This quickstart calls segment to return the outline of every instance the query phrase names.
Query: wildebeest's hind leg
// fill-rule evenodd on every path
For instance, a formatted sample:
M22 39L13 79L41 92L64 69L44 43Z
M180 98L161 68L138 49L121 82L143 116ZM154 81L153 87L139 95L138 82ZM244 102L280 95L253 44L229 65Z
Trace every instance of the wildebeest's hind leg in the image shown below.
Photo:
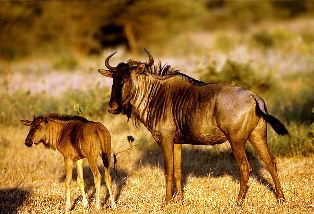
M271 175L275 185L276 192L276 196L279 201L280 202L285 200L284 196L279 180L277 172L276 162L267 145L267 131L266 122L262 119L261 118L257 126L250 136L249 139L250 142L261 159L265 164L265 166L268 171Z
M181 155L182 145L180 144L174 144L174 177L176 186L176 190L178 195L178 199L182 201L183 201L183 195L181 182L182 182L181 176L182 178L182 153Z
M240 169L240 190L238 195L237 204L238 205L242 205L244 199L247 191L247 185L249 178L251 170L245 151L245 141L239 142L234 142L232 141L230 142L233 153L238 164Z
M97 159L91 158L93 159L88 159L89 164L94 177L94 181L96 192L96 208L99 209L100 209L100 188L101 176L98 169L97 164Z
M83 159L81 159L76 162L77 166L77 175L78 173L77 182L79 187L82 195L82 199L83 205L85 208L88 206L88 201L86 196L84 184L83 167Z
M66 210L67 212L70 211L71 207L71 189L72 173L72 167L73 161L71 159L67 158L65 158L64 161L65 161L66 175Z

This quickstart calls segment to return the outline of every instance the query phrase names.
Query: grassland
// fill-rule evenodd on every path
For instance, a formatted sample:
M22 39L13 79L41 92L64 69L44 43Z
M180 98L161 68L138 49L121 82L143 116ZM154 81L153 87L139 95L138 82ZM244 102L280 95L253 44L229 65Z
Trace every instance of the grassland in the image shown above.
M183 173L185 200L183 205L174 201L163 207L164 183L163 164L161 152L155 144L147 142L145 148L138 146L127 152L118 154L118 168L117 172L112 171L114 183L114 190L118 206L117 210L111 210L109 206L108 194L106 188L102 189L103 212L108 213L235 213L246 213L250 212L261 213L313 213L314 186L313 171L314 159L313 155L284 158L277 158L279 173L287 202L283 204L277 204L274 196L271 178L262 165L252 153L248 153L249 158L253 171L249 184L250 188L242 208L235 205L236 195L239 189L239 172L233 157L227 145L217 146L213 148L185 146L183 154ZM0 168L1 174L0 207L1 213L64 213L65 201L65 188L64 184L65 176L62 156L56 152L47 150L40 146L30 148L24 147L23 142L27 128L1 127L1 161ZM90 208L86 211L90 213L98 213L95 209L93 178L86 162L84 168L86 187L90 201ZM73 203L73 213L84 213L78 188L75 181L76 175L74 171L72 199ZM114 137L114 150L119 151L123 148L128 148L128 143L121 137ZM131 133L135 136L139 136L140 131L131 129L124 134ZM119 132L110 130L114 136L124 136Z
M183 205L175 201L161 207L165 190L162 155L160 149L153 141L149 132L142 126L135 128L130 120L128 123L126 117L108 114L106 110L110 93L110 82L104 82L95 70L102 65L103 57L88 58L54 57L50 60L44 58L39 60L29 59L22 61L1 64L0 101L0 213L63 213L65 206L65 177L62 156L56 152L37 146L26 148L23 143L28 130L19 123L19 119L30 119L34 115L50 112L56 112L64 114L75 114L74 107L79 105L85 117L103 122L111 132L113 151L118 152L130 147L125 137L132 135L135 139L134 147L129 151L118 154L118 170L111 173L114 179L114 190L118 207L116 211L109 208L108 194L103 187L103 209L99 212L110 213L263 213L314 213L314 168L313 114L314 100L314 87L313 83L314 69L313 57L314 49L314 24L312 20L296 20L296 22L275 24L265 23L247 32L228 31L222 32L186 34L186 37L181 36L170 42L177 51L170 52L167 48L160 52L164 55L156 58L175 66L192 76L207 81L223 81L244 86L258 93L265 99L270 113L284 122L292 137L279 137L269 128L268 144L278 163L279 176L288 202L277 205L274 195L272 181L264 166L256 156L253 149L248 145L247 152L253 171L249 183L250 187L243 206L239 207L234 204L239 188L239 172L228 144L212 147L185 145L183 151L183 177L185 196L185 201ZM73 213L98 213L95 209L93 178L86 162L84 168L86 184L91 206L87 211L83 209L76 184L76 172L73 178ZM120 54L113 60L113 64L121 60L125 60L132 57L120 49ZM72 80L78 76L84 78ZM138 58L146 60L143 55Z

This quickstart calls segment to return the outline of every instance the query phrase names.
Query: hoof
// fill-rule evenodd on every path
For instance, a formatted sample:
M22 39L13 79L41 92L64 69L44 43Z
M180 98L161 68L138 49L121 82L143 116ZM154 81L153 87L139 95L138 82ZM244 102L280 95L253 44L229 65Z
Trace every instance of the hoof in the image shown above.
M243 204L243 199L238 199L236 203L236 205L241 207Z
M111 202L111 207L112 209L116 209L117 207L115 202L113 202L112 204Z
M97 205L96 206L96 210L99 210L97 211L101 210L101 206L99 204Z
M166 201L162 202L160 206L162 207L160 208L162 208L169 204L169 201Z
M285 202L285 198L284 197L282 198L277 198L277 203L280 204L284 203Z
M82 201L82 204L84 208L88 208L88 201L86 199Z
M184 203L184 199L183 195L180 195L176 196L174 200L175 200L175 202L181 205L185 204Z

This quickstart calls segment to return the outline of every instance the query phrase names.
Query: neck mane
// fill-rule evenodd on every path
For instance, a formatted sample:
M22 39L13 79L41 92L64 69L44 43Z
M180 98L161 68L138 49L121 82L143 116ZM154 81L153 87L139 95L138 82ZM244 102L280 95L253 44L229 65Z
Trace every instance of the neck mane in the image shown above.
M156 105L156 98L158 97L162 83L162 81L149 75L140 75L134 83L134 88L132 98L130 102L132 106L132 118L134 121L136 126L138 124L137 120L140 120L149 130L152 125L153 125L151 119L150 121L151 116L157 112L152 110L156 109L157 110L159 108L154 108L152 107Z
M154 66L147 69L146 74L139 75L134 77L133 84L134 88L131 101L132 109L131 116L136 126L139 120L150 130L154 127L164 114L167 110L171 109L172 103L169 103L173 95L171 91L172 85L166 83L166 81L172 78L176 78L175 82L176 81L182 81L182 84L196 87L205 85L206 83L196 80L189 76L179 72L178 70L172 68L168 65L163 65L159 64L158 66Z
M190 83L195 86L202 86L207 84L207 83L197 80L185 74L180 72L179 70L174 68L167 64L163 65L159 62L159 64L157 65L152 66L147 69L148 73L155 76L155 77L160 79L163 80L173 77L178 77L182 78L183 81L186 81Z
M56 150L60 141L64 133L64 131L69 124L74 121L88 122L89 121L85 118L80 116L72 115L62 115L54 114L50 114L45 116L48 120L48 130L46 146L52 148L50 149Z

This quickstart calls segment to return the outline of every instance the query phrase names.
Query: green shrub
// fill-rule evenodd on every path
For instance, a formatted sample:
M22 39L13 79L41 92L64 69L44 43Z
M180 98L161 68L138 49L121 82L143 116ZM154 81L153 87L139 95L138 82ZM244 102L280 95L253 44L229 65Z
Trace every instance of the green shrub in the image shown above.
M67 54L57 58L53 63L53 68L57 70L63 70L61 69L70 70L75 70L78 66L79 68L79 62L71 55Z
M12 94L6 94L0 95L1 102L0 109L0 123L10 125L17 125L20 119L31 119L33 115L37 115L49 113L72 114L77 114L74 109L75 105L79 104L82 109L84 116L93 118L102 118L105 112L106 103L108 103L109 93L107 89L100 88L96 88L88 91L70 91L66 93L61 97L50 97L45 94L32 95L28 92L22 91L17 91Z
M200 73L202 73L200 79L206 82L224 82L228 83L232 85L238 85L243 87L247 89L264 90L270 88L272 84L272 77L270 73L264 75L256 72L252 65L249 63L241 63L229 60L227 60L224 65L220 71L217 70L213 64L208 65L206 69Z
M260 94L265 100L267 105L270 112L285 121L290 122L304 123L310 125L314 120L314 114L311 112L314 105L314 97L313 95L314 91L312 81L310 77L314 75L314 71L309 71L311 72L298 73L287 75L277 80L276 83L267 91Z
M269 131L268 140L268 144L270 149L274 155L279 156L289 157L296 156L305 156L309 155L314 154L314 142L313 138L309 137L308 132L308 126L303 124L298 124L294 122L289 124L288 123L287 127L291 136L279 136L273 131Z
M235 45L235 41L233 41L233 39L224 34L221 34L217 36L215 41L215 45L218 49L223 51L227 51L231 50L234 46Z
M274 45L274 41L270 34L267 31L263 30L261 31L255 32L252 36L252 38L253 42L254 42L259 46L263 47L268 48L272 47Z

